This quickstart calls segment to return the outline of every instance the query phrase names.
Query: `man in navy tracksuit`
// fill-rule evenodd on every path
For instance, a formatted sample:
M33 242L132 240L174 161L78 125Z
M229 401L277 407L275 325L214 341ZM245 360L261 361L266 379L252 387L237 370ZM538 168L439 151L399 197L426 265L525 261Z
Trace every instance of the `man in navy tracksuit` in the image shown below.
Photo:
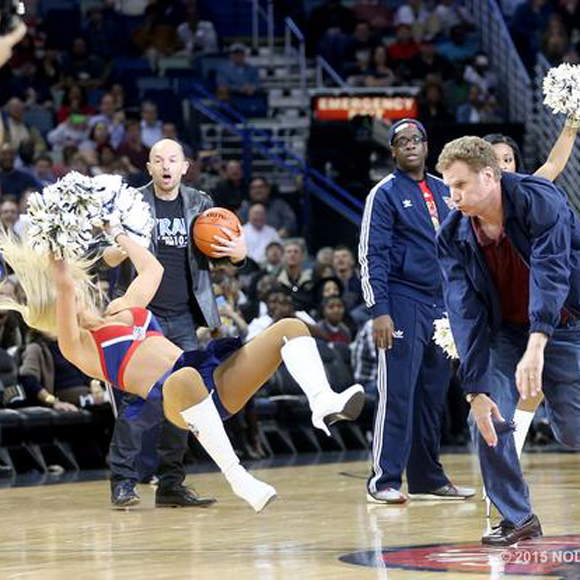
M408 490L411 497L434 499L464 499L475 494L475 490L455 487L446 476L439 461L441 425L450 375L450 364L442 350L432 340L434 330L433 321L444 316L442 282L435 250L435 235L439 225L449 212L448 190L440 180L424 172L427 152L426 133L421 123L412 119L402 119L390 127L389 140L397 166L396 171L377 184L367 198L360 235L359 256L363 294L373 318L373 337L379 350L378 391L379 395L375 417L373 451L373 472L368 482L368 501L382 503L405 503L408 497L400 491L403 471L407 471Z
M441 228L438 238L438 253L444 278L445 301L460 359L460 377L480 433L478 453L487 494L503 517L501 524L481 539L484 544L502 546L543 535L540 523L532 511L528 487L524 481L513 437L513 419L519 393L523 399L536 396L543 387L548 413L556 438L564 445L578 449L580 443L580 221L568 206L566 196L549 181L538 177L501 172L490 144L476 137L464 137L447 144L440 155L438 165L458 210L451 213Z

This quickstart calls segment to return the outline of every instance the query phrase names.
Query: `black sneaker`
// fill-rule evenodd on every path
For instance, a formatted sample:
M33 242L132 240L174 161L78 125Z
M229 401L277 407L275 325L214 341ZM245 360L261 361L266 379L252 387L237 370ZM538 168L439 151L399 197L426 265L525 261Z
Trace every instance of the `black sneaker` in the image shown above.
M532 514L528 519L517 527L510 523L502 520L500 524L492 529L491 533L482 537L482 545L502 547L514 544L520 541L541 537L543 534L540 522L537 516Z
M200 498L198 493L194 490L183 485L178 485L171 487L158 487L155 496L155 505L158 507L208 507L217 501L213 498Z
M123 508L133 506L139 504L141 499L135 488L135 482L125 480L112 484L111 491L111 502L116 507Z

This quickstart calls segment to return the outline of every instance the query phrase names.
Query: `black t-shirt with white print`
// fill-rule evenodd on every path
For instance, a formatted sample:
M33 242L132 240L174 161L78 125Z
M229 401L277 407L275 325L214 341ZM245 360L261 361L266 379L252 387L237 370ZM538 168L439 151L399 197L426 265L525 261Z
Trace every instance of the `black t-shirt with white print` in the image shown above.
M155 198L156 217L155 224L158 245L157 256L164 268L164 274L159 288L149 306L152 312L158 316L174 316L182 314L190 310L192 298L190 286L190 269L187 254L187 247L189 234L184 214L181 195L174 200L168 201Z

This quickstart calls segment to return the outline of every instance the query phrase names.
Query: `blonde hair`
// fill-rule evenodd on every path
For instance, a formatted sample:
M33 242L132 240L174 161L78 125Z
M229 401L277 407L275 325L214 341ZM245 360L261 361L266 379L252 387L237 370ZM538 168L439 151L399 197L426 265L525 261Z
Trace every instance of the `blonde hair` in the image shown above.
M18 239L13 235L0 230L0 253L13 270L24 294L13 298L6 296L0 296L0 310L13 310L19 312L28 326L49 334L56 336L57 332L56 301L56 288L52 276L48 253L36 251L26 237ZM89 274L89 270L97 260L69 258L66 263L74 281L77 309L81 315L85 310L100 317L100 298L97 287Z
M450 167L455 161L461 161L468 165L470 169L477 173L489 166L493 171L495 179L499 180L501 176L501 170L494 151L492 145L480 137L466 136L454 140L446 144L439 156L436 168L439 173L442 173Z

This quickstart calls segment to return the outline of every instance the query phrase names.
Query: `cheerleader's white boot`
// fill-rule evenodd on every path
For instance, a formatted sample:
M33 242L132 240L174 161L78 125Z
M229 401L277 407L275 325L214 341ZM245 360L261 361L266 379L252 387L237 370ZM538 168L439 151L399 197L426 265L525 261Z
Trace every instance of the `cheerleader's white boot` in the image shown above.
M256 512L260 512L266 505L276 497L276 490L271 486L253 477L240 463L238 458L233 449L211 396L209 396L200 403L184 410L180 413L189 428L210 456L218 466L230 484L234 493L251 505Z
M282 358L290 374L296 381L307 396L312 412L312 422L314 426L322 430L330 436L329 426L340 420L355 420L359 415L364 405L365 396L363 387L359 384L355 384L339 394L333 391L327 379L323 364L314 339L308 335L288 340L281 350Z

